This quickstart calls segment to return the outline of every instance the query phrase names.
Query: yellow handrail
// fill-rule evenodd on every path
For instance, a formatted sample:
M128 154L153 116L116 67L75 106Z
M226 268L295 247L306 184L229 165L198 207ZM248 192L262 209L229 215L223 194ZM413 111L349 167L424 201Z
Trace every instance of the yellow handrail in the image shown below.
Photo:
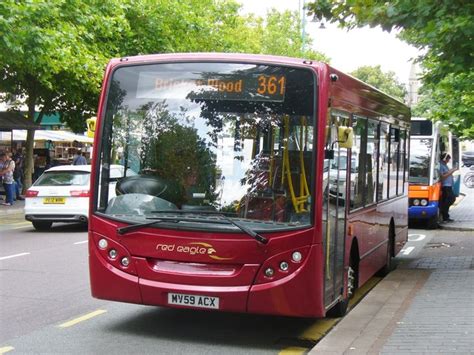
M307 128L305 119L303 116L301 121L302 127L300 135L300 142L303 143L303 127L305 127L305 143L300 145L300 150L299 154L300 160L300 196L295 195L291 173L289 154L289 117L287 114L284 118L283 161L282 185L284 184L286 175L291 199L294 208L297 213L307 212L305 205L307 202L310 195L305 173L304 160L304 152L303 150L307 143Z

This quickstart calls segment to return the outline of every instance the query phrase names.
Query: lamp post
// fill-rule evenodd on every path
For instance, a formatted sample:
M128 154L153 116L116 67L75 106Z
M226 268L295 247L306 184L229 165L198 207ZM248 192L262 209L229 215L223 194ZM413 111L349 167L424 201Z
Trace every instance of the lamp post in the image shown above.
M304 52L305 48L305 35L306 37L305 28L306 24L305 7L305 0L299 0L299 5L301 24L302 28L301 32L302 46L302 52Z

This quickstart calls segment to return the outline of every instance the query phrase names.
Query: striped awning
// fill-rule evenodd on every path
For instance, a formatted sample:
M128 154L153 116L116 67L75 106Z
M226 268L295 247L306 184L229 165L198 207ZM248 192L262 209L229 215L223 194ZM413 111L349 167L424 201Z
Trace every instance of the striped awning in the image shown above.
M77 134L69 131L49 130L35 130L35 141L42 141L63 142L73 142L75 141L83 143L93 143L93 138L90 138L85 135ZM0 132L0 140L5 141L9 141L13 138L14 141L26 141L27 131L25 130L13 130L13 134L9 132Z

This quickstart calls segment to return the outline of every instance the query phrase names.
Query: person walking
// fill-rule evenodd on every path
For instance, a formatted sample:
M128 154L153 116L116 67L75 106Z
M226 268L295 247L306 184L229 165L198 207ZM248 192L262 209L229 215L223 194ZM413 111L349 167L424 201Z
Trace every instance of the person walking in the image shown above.
M22 153L22 149L18 149L15 153L12 158L15 163L15 168L13 174L13 176L15 183L16 200L23 200L25 199L21 196L23 188L23 172L24 160L24 156Z
M87 163L86 159L82 154L80 150L76 150L76 151L73 158L72 165L87 165Z
M9 206L13 205L15 189L15 184L13 174L15 167L15 162L11 158L11 153L0 152L0 161L4 167L0 171L0 176L3 176L3 184L5 191L6 197L6 201L1 205Z
M451 156L447 153L443 153L441 156L440 166L439 171L441 180L442 188L439 208L442 216L443 222L451 222L454 220L449 217L449 209L451 205L455 202L455 196L453 190L453 184L454 180L452 174L459 169L457 167L449 170L448 164L451 158Z

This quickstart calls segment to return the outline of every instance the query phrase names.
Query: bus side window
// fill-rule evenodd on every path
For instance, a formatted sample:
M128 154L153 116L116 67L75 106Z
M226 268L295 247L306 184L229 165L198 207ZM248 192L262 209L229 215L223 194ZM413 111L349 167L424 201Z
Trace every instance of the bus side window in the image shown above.
M373 204L376 200L376 190L377 168L377 162L378 148L377 144L378 138L378 126L377 122L370 120L368 121L367 140L367 151L366 166L367 184L366 204Z
M384 200L388 198L388 182L389 172L388 168L389 164L389 126L387 123L381 123L380 126L379 160L378 169L379 169L378 176L378 201Z
M367 132L367 119L363 117L354 116L353 124L354 140L351 156L350 182L351 208L356 209L365 205L366 185L366 176Z

